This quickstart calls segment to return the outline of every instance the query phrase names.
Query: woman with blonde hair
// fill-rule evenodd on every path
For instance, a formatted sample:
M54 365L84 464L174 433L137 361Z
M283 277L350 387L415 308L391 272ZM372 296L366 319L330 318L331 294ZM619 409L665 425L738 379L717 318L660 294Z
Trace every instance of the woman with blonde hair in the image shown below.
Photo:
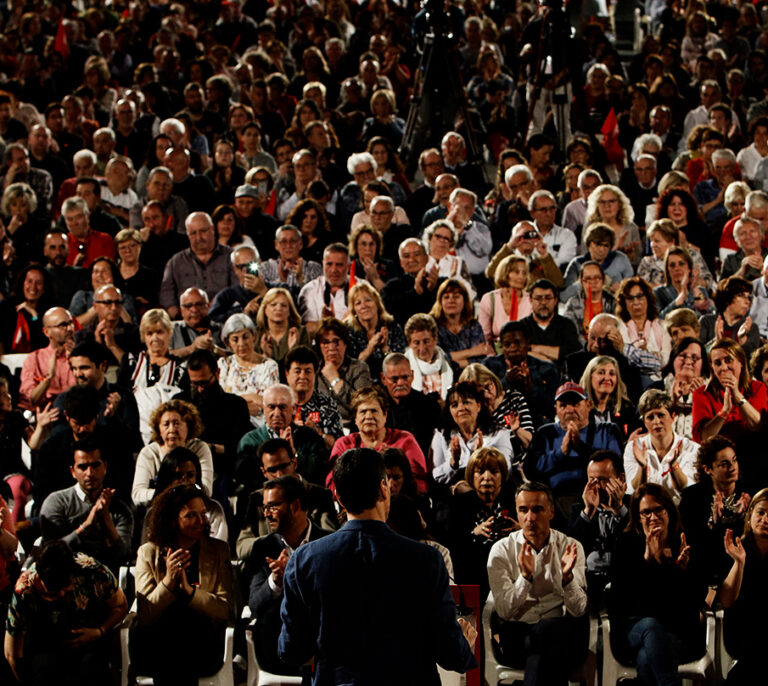
M379 378L384 357L391 352L403 352L406 347L405 337L401 327L385 309L379 292L366 282L359 282L350 289L348 297L349 310L343 321L349 331L350 337L350 347L349 354L368 364L372 378Z
M362 140L366 142L375 137L385 138L395 148L399 147L405 128L405 121L396 115L397 109L394 92L389 89L378 89L370 97L370 108L373 116L365 120L362 136Z
M121 382L123 386L132 388L135 394L139 389L148 388L157 384L168 386L177 386L184 371L184 364L177 358L170 354L170 339L172 331L172 324L168 313L162 308L148 310L141 319L139 330L141 340L146 349L137 354L129 353L124 357L123 367L121 371Z
M529 267L526 258L518 255L509 255L501 261L495 271L494 280L496 289L484 294L481 299L478 317L487 342L492 346L499 337L501 328L508 321L516 321L530 314L532 310L530 297L526 289L529 273Z
M268 290L263 298L256 316L255 347L256 352L271 358L281 364L286 354L297 345L310 345L310 338L302 322L289 291L284 288L275 287Z
M615 232L616 240L615 249L624 252L635 267L639 264L641 255L639 230L634 221L634 213L630 201L621 189L611 184L604 184L597 187L589 196L584 226L599 222L607 225Z
M626 439L634 429L639 426L634 405L629 400L626 387L621 377L619 366L615 358L603 354L590 360L585 369L579 383L586 392L592 405L592 413L597 423L611 422L617 426Z

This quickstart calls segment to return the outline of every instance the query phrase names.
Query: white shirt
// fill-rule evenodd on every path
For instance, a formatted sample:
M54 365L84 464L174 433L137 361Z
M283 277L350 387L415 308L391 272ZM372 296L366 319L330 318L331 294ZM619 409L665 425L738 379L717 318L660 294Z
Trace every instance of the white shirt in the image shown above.
M495 610L501 619L532 624L547 618L563 617L566 611L577 618L585 613L587 604L584 551L581 543L556 530L550 530L549 542L539 551L534 551L535 563L532 581L526 580L520 572L518 557L525 540L522 530L518 530L492 545L487 564L490 589L493 594ZM567 546L574 543L577 547L577 561L573 567L573 580L563 588L561 560Z
M325 277L321 275L303 286L299 294L298 305L303 322L319 322L323 317L322 313L325 303L326 282ZM333 294L329 293L335 319L341 320L346 316L348 309L347 298L349 287L348 282ZM357 283L362 283L363 279L357 279Z
M577 256L577 240L574 231L568 228L555 225L543 237L544 242L558 267L569 264L572 259Z
M748 180L753 180L757 166L764 158L757 150L753 143L739 151L737 155L737 161L741 167L742 175Z
M582 196L570 202L565 206L562 219L564 227L569 229L575 231L584 224L586 217L587 205Z
M646 481L663 485L672 492L677 503L680 499L680 491L674 479L670 468L670 464L679 443L682 442L681 454L677 462L686 478L689 486L695 482L697 456L700 445L692 440L674 433L672 446L663 459L659 457L652 445L650 435L646 434L637 439L647 449L646 453L647 465ZM631 494L635 491L632 484L641 467L634 456L633 447L634 441L629 441L625 449L623 460L627 486L627 493Z
M757 326L761 336L768 339L768 288L763 277L759 277L753 281L753 294L754 298L750 310L750 315L755 326Z
M477 433L467 442L456 429L455 434L459 437L460 453L458 470L451 467L451 458L450 441L453 435L447 439L441 430L437 430L434 434L430 449L431 459L433 466L433 478L440 483L449 483L458 472L463 473L478 441ZM504 456L511 474L512 468L513 448L510 439L509 431L505 428L482 436L482 447L496 447Z
M267 583L274 596L278 596L282 594L283 586L275 582L272 574L269 574ZM308 542L312 526L311 520L307 517L308 526L302 539L297 547L297 548ZM287 552L289 557L292 556L296 549L291 547L286 540L282 536L278 534L283 547Z

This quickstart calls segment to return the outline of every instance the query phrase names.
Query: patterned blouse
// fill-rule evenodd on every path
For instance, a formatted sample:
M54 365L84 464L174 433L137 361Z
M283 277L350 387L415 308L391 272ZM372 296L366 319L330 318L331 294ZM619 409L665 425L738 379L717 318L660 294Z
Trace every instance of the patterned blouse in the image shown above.
M456 334L450 331L446 326L438 325L438 344L441 349L448 354L463 351L485 342L485 337L481 325L477 319L473 319ZM470 362L480 362L484 359L485 355L481 355L467 360Z
M219 378L220 384L225 392L241 395L252 393L262 396L265 390L273 385L279 383L279 370L277 362L267 357L263 362L251 367L245 367L241 365L234 354L218 360L220 374ZM259 411L258 415L251 415L251 421L256 427L264 424L263 412Z

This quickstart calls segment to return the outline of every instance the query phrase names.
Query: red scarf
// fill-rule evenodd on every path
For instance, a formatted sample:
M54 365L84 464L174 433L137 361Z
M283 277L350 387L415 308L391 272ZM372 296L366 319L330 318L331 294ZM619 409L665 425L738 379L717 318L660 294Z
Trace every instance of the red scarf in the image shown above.
M518 299L517 290L513 287L511 297L511 301L509 315L509 321L517 321L518 317Z

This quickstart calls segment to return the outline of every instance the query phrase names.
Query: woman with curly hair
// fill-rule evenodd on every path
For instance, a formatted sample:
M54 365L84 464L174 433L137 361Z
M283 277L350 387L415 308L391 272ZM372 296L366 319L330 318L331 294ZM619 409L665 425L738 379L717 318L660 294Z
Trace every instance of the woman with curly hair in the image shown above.
M687 248L689 252L694 250L700 253L704 262L707 263L714 254L714 247L709 229L706 224L697 204L692 195L685 189L673 186L662 193L657 201L656 219L671 219L681 234L679 238L680 245Z
M142 449L137 458L131 497L135 505L145 505L151 501L155 494L155 480L163 458L176 447L185 447L193 451L200 461L202 486L205 493L210 494L213 484L213 461L209 445L198 438L203 430L201 418L195 406L182 400L172 399L158 406L152 413L150 420L152 431L151 442Z
M315 101L307 98L303 98L296 104L293 116L289 127L285 130L284 137L289 139L293 142L297 149L307 147L308 143L304 134L305 127L311 122L316 121L323 121L324 117L322 111Z
M50 225L47 221L33 215L38 207L37 197L33 189L27 183L17 182L7 186L3 192L0 204L0 214L2 215L6 234L12 241L17 265L25 264L31 261L42 258L43 239Z
M131 661L138 673L149 673L157 684L176 684L187 686L198 684L198 678L213 675L220 669L223 659L225 625L232 619L234 591L227 543L210 537L206 515L209 501L202 491L191 485L180 485L169 489L155 499L147 534L148 542L139 548L136 566L136 592L138 604L138 623L131 637Z
M632 351L628 356L630 364L639 368L644 378L644 386L661 379L661 370L667 362L671 348L671 341L662 321L658 316L655 297L651 288L644 280L638 277L633 277L623 281L617 295L616 315L622 322L619 331L626 345L631 347Z
M752 282L737 276L731 276L720 281L714 294L714 302L717 313L706 314L700 318L700 339L707 344L712 341L724 338L736 340L742 347L748 357L761 346L761 339L758 327L753 324L749 313L753 299Z
M598 222L608 225L614 232L616 236L616 243L614 249L624 252L635 267L639 264L641 257L641 250L639 229L633 221L634 213L630 201L619 187L609 184L603 184L595 189L590 195L587 201L587 209L584 226L588 226L593 223Z
M323 261L323 251L330 242L332 237L329 222L325 212L315 200L307 198L299 202L290 212L286 218L285 223L295 226L302 232L303 246L300 255L304 260L316 262L321 265Z

